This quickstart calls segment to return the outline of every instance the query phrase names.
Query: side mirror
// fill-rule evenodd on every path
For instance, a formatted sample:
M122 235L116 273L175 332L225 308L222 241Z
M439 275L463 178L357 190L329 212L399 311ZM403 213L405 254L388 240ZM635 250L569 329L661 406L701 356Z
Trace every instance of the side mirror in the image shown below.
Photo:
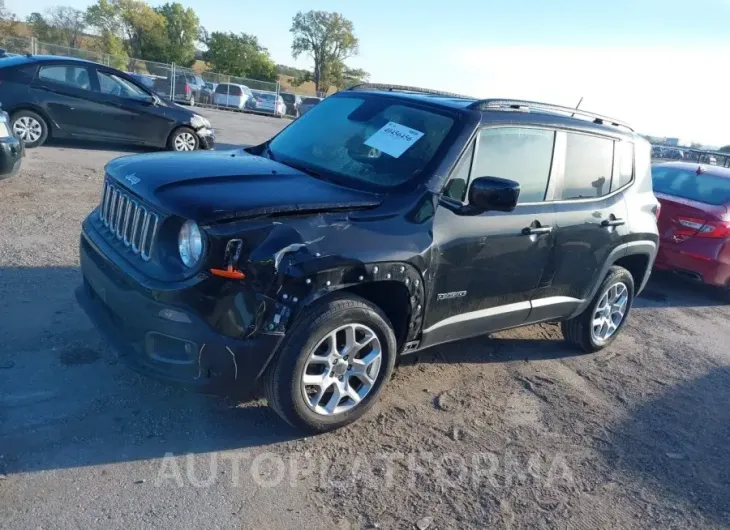
M469 205L482 211L497 211L508 212L513 211L516 206L520 192L520 184L511 180L495 177L481 177L475 179L471 184L469 191Z

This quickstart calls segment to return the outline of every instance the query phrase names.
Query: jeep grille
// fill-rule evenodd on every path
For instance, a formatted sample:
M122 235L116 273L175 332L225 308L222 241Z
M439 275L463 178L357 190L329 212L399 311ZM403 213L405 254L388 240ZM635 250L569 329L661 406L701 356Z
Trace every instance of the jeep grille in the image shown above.
M127 193L121 188L105 182L99 211L99 216L103 224L108 230L110 235L123 243L126 247L130 247L133 253L140 256L143 260L148 261L151 257L153 246L159 223L159 216L153 212L138 200Z

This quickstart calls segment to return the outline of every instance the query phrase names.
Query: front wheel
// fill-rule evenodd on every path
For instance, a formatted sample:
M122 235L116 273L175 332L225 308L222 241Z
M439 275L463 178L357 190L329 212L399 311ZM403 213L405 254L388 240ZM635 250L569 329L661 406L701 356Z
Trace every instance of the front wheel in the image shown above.
M197 150L199 147L199 140L196 134L192 129L185 127L181 127L173 132L168 141L168 148L173 151L184 152Z
M314 433L330 431L351 423L366 413L376 402L393 371L396 352L396 342L392 326L380 309L364 299L354 296L337 296L317 303L300 316L285 341L280 352L264 376L264 390L270 405L287 422L297 428Z
M44 143L48 136L48 125L44 119L36 113L28 110L20 110L13 114L11 120L11 127L13 135L22 140L25 147L30 148L38 147Z
M589 306L579 315L562 323L562 331L566 340L576 345L586 352L595 352L604 348L612 343L625 323L633 303L634 293L634 282L631 273L623 267L617 266L612 266L601 284Z

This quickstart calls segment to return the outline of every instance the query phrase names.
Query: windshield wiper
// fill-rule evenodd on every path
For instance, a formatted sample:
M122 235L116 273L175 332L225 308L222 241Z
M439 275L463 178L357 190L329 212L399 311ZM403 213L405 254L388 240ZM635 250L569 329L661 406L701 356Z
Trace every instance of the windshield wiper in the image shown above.
M308 167L300 164L292 163L288 161L284 164L292 168L307 174L313 177L326 180L324 176Z

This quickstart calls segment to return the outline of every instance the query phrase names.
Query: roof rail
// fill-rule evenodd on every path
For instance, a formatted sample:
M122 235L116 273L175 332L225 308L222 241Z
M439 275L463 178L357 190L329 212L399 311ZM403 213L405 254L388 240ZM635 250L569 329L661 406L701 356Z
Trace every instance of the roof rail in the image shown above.
M435 95L452 97L456 98L476 100L476 98L460 94L430 89L401 85L374 83L361 83L345 89L350 91L365 90L379 90L388 91L409 92Z
M476 101L468 107L477 110L494 110L541 111L549 113L561 113L568 114L572 117L577 116L581 116L591 118L594 123L601 124L607 124L628 129L629 131L634 132L633 128L624 122L598 114L580 109L573 108L550 104L522 100L500 99L485 99Z

